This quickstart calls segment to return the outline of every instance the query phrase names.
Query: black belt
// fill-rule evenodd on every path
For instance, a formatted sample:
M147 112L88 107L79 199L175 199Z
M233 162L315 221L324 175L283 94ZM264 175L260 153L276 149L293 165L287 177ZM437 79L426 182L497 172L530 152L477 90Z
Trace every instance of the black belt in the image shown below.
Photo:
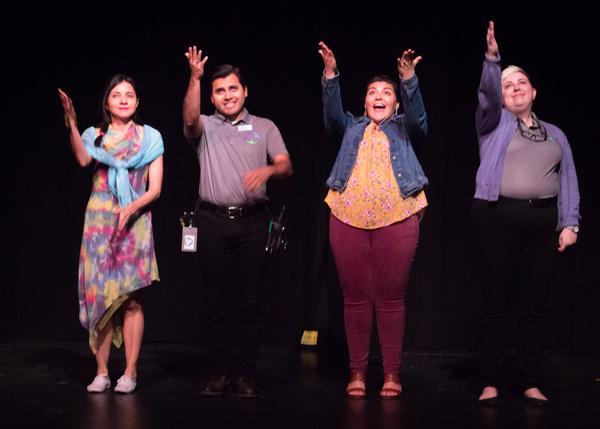
M542 208L557 205L557 197L554 197L542 199L517 199L500 196L498 198L498 202L532 208Z
M203 210L208 212L222 214L228 216L230 219L239 218L250 216L261 212L265 212L266 207L266 203L260 203L251 205L239 206L224 206L216 205L212 203L201 200L197 206L197 209Z

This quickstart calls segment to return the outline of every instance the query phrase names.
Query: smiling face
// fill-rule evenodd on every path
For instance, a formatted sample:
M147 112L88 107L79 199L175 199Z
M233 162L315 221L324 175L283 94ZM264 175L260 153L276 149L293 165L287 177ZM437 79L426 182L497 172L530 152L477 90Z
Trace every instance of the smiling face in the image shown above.
M365 101L365 108L366 116L372 119L377 124L384 120L391 118L396 110L399 106L394 89L393 85L384 81L375 81L368 86Z
M531 113L533 102L536 95L536 91L532 86L529 79L524 73L517 71L504 77L502 81L502 88L503 104L506 110L521 118Z
M233 73L223 78L215 79L212 84L212 89L211 100L217 111L225 117L233 121L239 120L243 115L243 109L246 98L248 94L247 88L242 86L237 76Z
M111 117L111 122L119 121L126 123L132 119L137 108L138 100L135 90L131 84L125 81L123 81L115 86L108 95L105 108Z

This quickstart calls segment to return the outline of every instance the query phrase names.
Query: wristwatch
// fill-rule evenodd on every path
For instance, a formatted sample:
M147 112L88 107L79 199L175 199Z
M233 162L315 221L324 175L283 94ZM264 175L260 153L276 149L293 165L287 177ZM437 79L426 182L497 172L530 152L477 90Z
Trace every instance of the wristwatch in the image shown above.
M566 228L572 231L576 234L578 234L579 230L579 226L575 225L569 225L571 226L566 226Z

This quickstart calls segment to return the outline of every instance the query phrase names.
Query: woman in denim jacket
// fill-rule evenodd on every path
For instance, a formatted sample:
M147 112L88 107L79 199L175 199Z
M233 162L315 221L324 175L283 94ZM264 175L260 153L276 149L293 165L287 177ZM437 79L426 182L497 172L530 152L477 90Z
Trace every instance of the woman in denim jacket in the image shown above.
M544 326L547 295L553 268L557 255L576 242L579 225L579 189L571 150L564 134L558 127L537 119L531 108L537 93L524 71L512 65L500 73L500 58L493 25L490 21L487 33L487 50L479 90L479 104L476 121L481 162L477 173L475 199L471 209L478 246L477 252L481 265L483 309L480 367L483 378L483 391L479 399L482 405L495 405L499 403L498 390L501 383L500 372L505 351L508 323L511 312L515 307L518 326L518 358L522 381L520 387L528 404L535 406L545 406L548 400L539 390L540 381L539 368L544 351Z
M396 61L401 79L401 95L405 113L398 116L397 84L391 79L382 75L372 79L367 86L364 116L356 117L342 109L337 66L333 52L321 41L319 52L323 59L325 68L322 80L322 92L325 128L335 141L341 142L341 147L327 184L330 189L325 201L331 209L330 226L330 241L344 296L346 334L350 358L350 380L346 390L349 397L360 398L366 396L365 383L374 308L383 359L384 382L380 395L384 398L398 398L402 390L399 374L405 318L404 296L410 270L418 244L419 223L427 204L424 189L428 182L416 157L413 145L422 144L427 131L426 116L414 69L422 57L414 57L413 50L408 50Z

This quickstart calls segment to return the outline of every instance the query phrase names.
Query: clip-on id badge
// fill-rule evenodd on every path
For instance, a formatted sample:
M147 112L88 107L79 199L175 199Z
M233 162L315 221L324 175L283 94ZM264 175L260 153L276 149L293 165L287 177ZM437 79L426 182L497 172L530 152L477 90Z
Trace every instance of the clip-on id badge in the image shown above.
M189 217L184 211L184 214L180 220L182 227L182 246L181 248L182 252L196 252L197 248L197 228L192 226L193 212L191 212ZM188 226L186 226L186 220L190 220Z

